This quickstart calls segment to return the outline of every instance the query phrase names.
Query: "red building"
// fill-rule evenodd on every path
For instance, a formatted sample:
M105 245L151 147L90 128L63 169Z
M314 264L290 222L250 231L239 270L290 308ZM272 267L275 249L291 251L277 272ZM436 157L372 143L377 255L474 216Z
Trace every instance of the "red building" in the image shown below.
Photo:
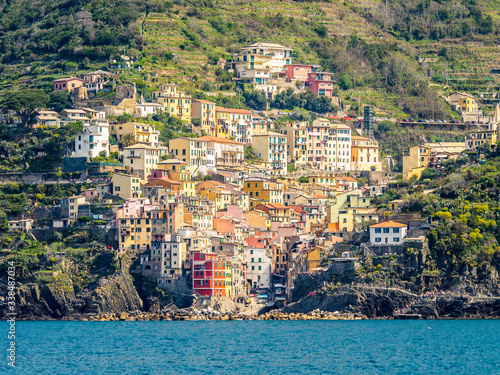
M320 71L320 66L316 65L297 64L285 65L285 75L286 79L290 80L294 79L299 81L306 82L308 79L308 74L311 73Z
M150 182L157 179L167 179L169 178L168 171L166 170L152 170L150 175L148 177L148 183L152 183Z
M226 262L220 257L214 254L205 254L196 252L192 253L191 268L191 273L193 285L193 290L203 296L226 296Z
M332 80L333 73L325 72L316 72L308 74L308 79L305 86L310 88L312 92L319 96L323 96L332 97L333 83L333 78Z

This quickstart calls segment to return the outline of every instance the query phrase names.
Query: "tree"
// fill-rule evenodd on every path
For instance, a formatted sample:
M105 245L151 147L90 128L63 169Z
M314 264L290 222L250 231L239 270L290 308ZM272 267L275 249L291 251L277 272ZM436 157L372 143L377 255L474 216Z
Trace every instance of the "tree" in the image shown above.
M72 105L72 101L70 96L69 91L65 90L66 91L54 91L49 94L49 100L47 104L47 108L52 108L54 111L59 112L64 109L66 108L70 108Z
M252 147L248 146L250 147L246 147L244 153L244 157L245 161L250 162L257 160L257 156L254 151Z
M116 119L118 123L126 123L130 121L131 119L131 115L127 113L122 114L124 115L118 115Z
M201 125L201 119L199 118L192 118L192 125L195 127L200 127Z
M124 134L122 138L121 143L123 147L127 147L133 145L137 143L136 137L134 133L126 133L128 134Z
M8 228L8 224L7 215L2 211L0 211L0 232L7 232Z
M339 85L343 90L347 90L353 87L353 82L352 78L348 73L344 73L341 77L339 81Z
M42 89L22 89L17 91L13 91L6 93L0 104L1 109L5 111L15 111L17 116L21 118L23 126L25 126L34 119L36 111L46 108L50 98Z
M252 109L262 111L267 109L267 100L265 96L261 93L256 91L251 91L253 92L244 92L245 104Z

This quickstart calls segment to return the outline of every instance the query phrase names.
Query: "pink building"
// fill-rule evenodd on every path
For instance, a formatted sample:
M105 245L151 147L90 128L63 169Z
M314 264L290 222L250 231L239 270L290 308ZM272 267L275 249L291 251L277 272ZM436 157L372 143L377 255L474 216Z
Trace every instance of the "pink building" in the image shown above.
M63 78L53 81L54 85L54 91L62 91L67 90L71 92L76 88L82 86L84 82L83 80L75 77L69 77L67 78Z
M168 171L166 170L152 170L150 175L148 177L148 182L150 185L152 181L158 179L168 179Z
M219 218L222 216L225 216L230 217L236 219L240 221L244 221L244 217L242 208L240 206L233 204L228 204L225 210L216 212L216 217Z
M94 188L92 188L85 191L84 190L84 195L86 199L87 200L91 200L97 197L98 195L98 193L96 189Z
M308 74L308 78L306 84L306 86L310 88L312 92L319 96L323 96L332 97L333 81L332 77L333 73L325 72L314 72Z
M307 162L308 166L317 169L327 170L329 165L329 143L328 144L330 129L329 121L325 120L317 119L308 128L309 139L307 141Z
M308 74L311 73L320 71L320 66L316 65L297 64L285 65L285 75L286 79L290 80L294 79L299 81L306 82L308 79Z

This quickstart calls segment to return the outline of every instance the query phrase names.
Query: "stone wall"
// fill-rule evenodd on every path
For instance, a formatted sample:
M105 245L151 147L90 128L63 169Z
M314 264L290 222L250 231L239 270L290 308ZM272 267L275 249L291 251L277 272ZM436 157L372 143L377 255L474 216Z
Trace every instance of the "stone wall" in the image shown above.
M379 185L387 183L388 181L387 177L385 177L385 172L379 171L360 171L361 178L362 177L367 178L368 182L368 185Z
M47 173L0 173L0 183L15 183L32 184L50 181L59 181L56 173L49 172Z

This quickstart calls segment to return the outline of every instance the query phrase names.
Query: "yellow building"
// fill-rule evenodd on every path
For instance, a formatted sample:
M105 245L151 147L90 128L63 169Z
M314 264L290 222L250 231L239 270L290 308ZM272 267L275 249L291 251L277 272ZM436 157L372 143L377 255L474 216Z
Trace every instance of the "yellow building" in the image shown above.
M179 138L171 139L169 142L169 149L171 153L177 158L187 163L187 167L207 167L207 142L196 138L181 137ZM213 162L215 166L215 159Z
M113 189L113 194L119 196L124 199L135 198L140 197L141 193L141 181L139 176L120 173L114 173L112 177Z
M193 99L192 102L192 119L199 119L200 125L195 127L194 120L192 128L194 133L200 134L203 132L205 135L214 136L216 135L216 124L215 107L215 103L207 100Z
M262 117L257 115L253 115L252 118L252 135L262 134L268 132L269 128L266 120Z
M370 170L378 171L382 171L382 164L379 157L379 148L378 143L376 140L364 137L356 136L351 136L351 170L356 171L372 171Z
M448 96L448 100L452 109L459 113L468 112L478 112L479 110L478 104L476 100L472 95L466 93L456 92Z
M232 266L231 261L226 260L225 264L226 270L225 272L226 276L225 287L226 285L226 292L225 296L230 298L233 296L232 291L233 293L232 278Z
M475 139L467 139L465 144L462 142L449 142L427 143L410 148L409 151L404 153L403 158L403 177L408 180L412 174L413 175L420 179L421 172L430 165L430 164L434 159L434 163L441 156L448 158L454 155L456 156L466 149L469 145L473 147L476 140L475 137L479 137L483 142L488 140L494 144L496 144L496 133L487 131L480 131L471 133L471 137ZM472 141L472 144L468 144L467 141ZM489 136L493 137L489 140L488 135Z
M302 272L316 272L321 265L321 257L323 248L319 246L315 246L315 247L311 249L304 252L300 259L298 259L298 269Z
M276 203L283 204L283 191L282 184L277 182L272 182L267 180L255 179L249 179L244 181L243 186L243 191L248 193L250 202L250 209L261 203L265 204L268 203Z
M180 190L182 195L185 196L189 197L197 195L196 194L195 185L195 181L180 180Z
M242 109L236 109L219 107L215 107L216 129L216 137L235 139L243 143L248 143L252 135L252 112Z
M144 144L136 144L124 148L123 153L123 162L125 167L129 168L130 172L139 175L142 179L147 179L152 170L156 169L160 156L160 152L157 148Z
M292 163L297 167L301 166L305 167L307 164L307 143L308 129L309 123L305 122L301 122L299 123L288 124L279 129L279 133L287 137L287 160Z
M116 216L118 244L119 243L119 250L145 250L151 248L152 232L152 211L147 209L146 199L143 198L127 200L123 207L118 210Z
M375 209L370 207L371 205L371 198L362 196L362 191L358 189L353 191L349 191L336 195L331 201L331 205L328 206L326 212L326 222L332 225L332 229L340 232L344 231L349 232L353 231L355 222L375 220L379 217Z
M192 99L190 96L186 96L182 93L178 92L177 94L171 96L165 97L160 96L156 98L156 102L163 105L165 112L172 116L191 123L192 114L191 111L192 103Z
M248 223L250 228L257 228L263 230L269 230L271 227L271 221L268 216L266 212L258 210L251 210L243 213L245 219Z
M169 178L175 181L191 181L191 174L186 171L186 167L187 163L178 159L168 159L163 161L162 161L157 164L157 170L164 170L168 171Z
M409 151L404 153L403 158L403 173L404 175L411 171L412 169L422 167L427 167L429 164L431 152L430 154L430 148L423 145L419 145L410 148Z
M134 134L136 141L141 143L145 143L153 147L158 148L159 146L159 133L154 126L145 124L139 123L128 122L123 124L111 124L111 135L115 136L118 142L121 143L125 134Z
M159 90L154 91L152 94L153 100L154 100L160 97L165 97L174 96L178 95L179 91L177 86L173 84L161 84Z
M470 151L476 151L477 147L485 144L491 147L497 145L497 131L493 130L483 130L471 132L465 141L465 148Z
M231 191L226 190L226 186L224 184L213 181L205 181L200 183L196 187L196 193L202 197L206 197L210 200L214 202L216 211L224 210L228 205L232 203L234 195Z

